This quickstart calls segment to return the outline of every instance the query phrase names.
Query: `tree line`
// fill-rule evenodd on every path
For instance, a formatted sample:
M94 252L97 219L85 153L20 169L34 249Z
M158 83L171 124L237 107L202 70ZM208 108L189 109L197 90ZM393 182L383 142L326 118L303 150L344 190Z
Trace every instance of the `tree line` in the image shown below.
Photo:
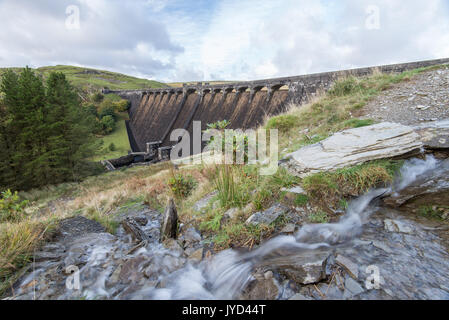
M70 84L63 73L52 72L45 82L41 76L35 74L33 70L27 67L19 75L10 69L3 74L0 89L0 189L26 190L44 185L78 180L101 169L98 165L85 160L92 154L96 147L94 134L96 122L95 117L87 109L82 107L80 100L76 91Z

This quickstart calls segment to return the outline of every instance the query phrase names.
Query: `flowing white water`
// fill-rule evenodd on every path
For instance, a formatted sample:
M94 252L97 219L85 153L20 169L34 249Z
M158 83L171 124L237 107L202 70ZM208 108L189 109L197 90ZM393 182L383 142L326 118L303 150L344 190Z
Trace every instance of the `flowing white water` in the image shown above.
M306 252L313 254L314 250L340 244L353 239L361 234L363 226L368 220L374 208L369 205L376 198L392 192L392 187L373 190L351 202L345 215L336 223L305 225L293 236L280 236L270 240L251 252L241 253L231 249L218 254L210 261L204 261L197 267L189 265L178 271L165 289L159 289L151 288L145 292L146 298L157 299L236 299L251 279L251 273L257 266L271 255L276 253L280 254L284 251L289 253ZM438 161L430 155L426 160L414 159L406 161L395 184L394 190L399 191L407 186L423 174L436 168ZM138 296L143 296L141 291Z

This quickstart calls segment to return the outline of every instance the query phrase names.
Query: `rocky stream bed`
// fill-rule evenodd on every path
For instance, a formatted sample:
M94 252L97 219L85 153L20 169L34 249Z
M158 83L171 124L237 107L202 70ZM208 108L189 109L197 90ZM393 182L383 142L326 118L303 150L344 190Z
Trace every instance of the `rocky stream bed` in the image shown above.
M167 239L161 242L161 227L164 218L159 212L148 209L131 209L121 217L122 223L116 235L108 234L99 223L78 216L61 222L58 235L35 253L33 263L11 292L11 299L278 299L283 300L336 299L449 299L449 228L446 222L434 221L419 217L414 211L414 203L445 203L449 197L449 160L438 160L428 155L425 159L408 159L402 170L402 175L391 188L374 190L352 202L344 215L338 223L301 226L296 233L278 235L250 251L242 249L232 249L215 253L196 230L183 227L177 239Z

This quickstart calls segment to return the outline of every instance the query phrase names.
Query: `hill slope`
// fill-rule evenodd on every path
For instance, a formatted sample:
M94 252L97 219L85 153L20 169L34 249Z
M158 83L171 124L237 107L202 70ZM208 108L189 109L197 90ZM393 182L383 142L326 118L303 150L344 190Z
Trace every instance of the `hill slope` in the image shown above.
M100 70L80 67L59 65L55 66L41 67L34 70L42 74L44 78L48 76L50 72L55 71L64 73L69 81L76 87L86 92L96 91L106 87L115 90L119 90L153 88L159 88L168 87L166 84L151 80L137 78L123 74ZM0 75L4 72L7 68L0 68ZM18 71L21 68L10 68Z

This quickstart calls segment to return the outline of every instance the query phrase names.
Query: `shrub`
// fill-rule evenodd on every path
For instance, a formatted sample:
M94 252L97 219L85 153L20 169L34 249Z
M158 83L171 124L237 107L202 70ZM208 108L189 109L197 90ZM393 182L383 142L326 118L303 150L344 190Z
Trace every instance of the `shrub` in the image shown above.
M195 188L197 183L196 182L193 178L193 177L189 175L185 177L181 174L175 174L171 172L172 177L168 180L168 184L175 197L179 199L187 198L191 193L194 188Z
M98 116L100 120L101 119L106 116L111 116L115 119L116 117L114 105L111 101L107 100L106 100L100 104L100 111Z
M111 133L115 128L115 121L113 117L109 115L102 117L101 121L102 127L104 133Z
M98 112L96 106L92 104L90 104L85 107L87 112L88 113L96 117L98 117Z
M114 103L114 108L116 112L124 112L128 110L130 106L130 102L128 100L122 99L122 100L115 102Z
M102 93L98 92L98 93L93 94L91 98L92 101L96 103L101 103L104 99L104 95Z
M22 220L24 216L24 209L28 203L28 201L20 201L17 191L13 193L9 189L1 193L0 202L0 222L16 222Z
M111 151L115 151L116 149L116 147L114 143L112 141L108 147L109 150Z

